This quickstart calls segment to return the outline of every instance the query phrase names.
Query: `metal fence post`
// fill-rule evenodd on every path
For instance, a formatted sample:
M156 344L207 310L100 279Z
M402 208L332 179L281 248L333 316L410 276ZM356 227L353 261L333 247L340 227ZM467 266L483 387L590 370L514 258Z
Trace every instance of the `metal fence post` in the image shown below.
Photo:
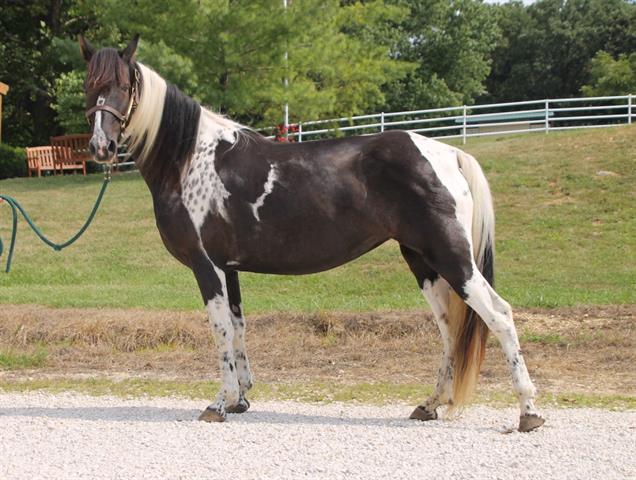
M467 109L466 105L463 105L463 112L462 133L462 143L466 145L467 133Z
M545 133L547 134L549 130L549 102L547 99L545 102L545 127L544 125Z
M302 141L302 122L299 121L298 124L298 143L301 143Z
M633 105L632 99L633 95L629 93L628 98L628 124L631 124L632 122L632 103Z
M381 112L380 119L380 128L381 132L384 132L385 127L384 122L385 122L384 117L384 112Z

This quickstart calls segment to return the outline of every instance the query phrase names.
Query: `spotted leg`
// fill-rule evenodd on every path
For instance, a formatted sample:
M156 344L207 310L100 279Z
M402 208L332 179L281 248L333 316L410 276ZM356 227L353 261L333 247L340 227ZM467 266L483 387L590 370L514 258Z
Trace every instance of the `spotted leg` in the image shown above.
M455 346L454 339L449 330L447 315L447 310L450 287L446 281L438 277L434 281L426 280L423 285L422 291L433 312L442 339L443 347L442 362L438 371L437 382L433 394L413 411L410 418L421 420L431 420L439 418L436 410L439 405L453 404L453 376L454 372L453 353Z
M252 375L246 351L245 340L245 320L242 312L240 287L239 283L238 272L234 271L230 271L226 273L229 305L234 331L233 344L235 363L239 386L239 396L238 403L234 405L230 405L225 409L229 413L243 413L249 409L250 404L245 395L248 390L252 388Z
M510 305L497 294L473 264L473 274L463 287L466 297L465 301L477 312L499 341L505 354L510 373L512 378L513 388L519 400L521 413L519 431L530 431L542 425L545 421L538 412L534 404L536 390L530 378L524 361L514 323Z
M231 405L237 405L239 398L239 387L236 370L233 345L234 339L234 327L232 323L228 299L225 273L214 265L205 254L193 262L193 270L206 306L216 346L221 379L221 386L215 399L200 416L199 419L210 422L223 422L226 417L226 406Z
M410 268L417 280L418 284L431 308L442 338L443 346L442 362L438 371L437 382L433 394L413 411L410 418L420 420L433 420L438 418L437 407L445 404L452 403L453 377L453 363L452 354L454 346L454 341L449 331L447 316L447 310L450 287L446 281L441 278L427 266L420 255L404 246L400 246L402 253Z

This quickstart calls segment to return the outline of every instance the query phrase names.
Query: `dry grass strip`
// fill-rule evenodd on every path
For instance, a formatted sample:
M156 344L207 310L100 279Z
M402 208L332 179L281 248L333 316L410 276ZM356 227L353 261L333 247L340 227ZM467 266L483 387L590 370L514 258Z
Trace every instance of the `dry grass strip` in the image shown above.
M35 371L14 370L0 374L13 376L54 373L103 372L208 379L216 374L212 338L203 312L100 309L57 309L35 306L4 305L0 313L0 350L23 353L46 351L46 362ZM328 381L346 382L433 383L439 362L441 347L436 327L428 311L389 311L362 313L270 314L248 317L248 348L257 380L271 382ZM530 370L540 388L556 391L573 391L636 394L636 378L633 367L636 362L636 306L606 306L518 311L516 317L517 327ZM502 354L495 340L490 339L486 362L482 372L482 385L507 390L509 382Z

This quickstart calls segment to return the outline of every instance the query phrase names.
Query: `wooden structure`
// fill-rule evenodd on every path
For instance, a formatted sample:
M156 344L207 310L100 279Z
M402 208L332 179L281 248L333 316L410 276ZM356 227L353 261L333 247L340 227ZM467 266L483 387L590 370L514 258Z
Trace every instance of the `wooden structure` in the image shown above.
M42 146L38 147L26 147L27 166L29 178L34 172L40 178L42 171L51 171L55 174L55 167L53 149L51 146Z
M66 170L81 170L86 176L86 162L92 158L89 149L89 142L92 134L75 134L71 135L51 137L50 140L53 151L55 168L61 173Z
M6 95L9 90L9 86L8 85L1 82L0 83L0 143L2 143L2 100L4 95Z

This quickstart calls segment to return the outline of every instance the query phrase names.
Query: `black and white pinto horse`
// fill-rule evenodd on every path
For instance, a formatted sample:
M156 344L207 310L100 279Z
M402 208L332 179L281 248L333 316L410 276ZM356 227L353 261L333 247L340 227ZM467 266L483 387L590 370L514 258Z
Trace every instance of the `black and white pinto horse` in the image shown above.
M494 333L503 347L520 407L519 431L530 431L545 422L534 406L535 390L524 363L509 304L493 290L493 264L494 216L488 184L476 160L462 151L413 133L390 131L374 135L288 144L274 143L240 125L202 107L134 58L138 36L122 52L108 47L96 52L84 38L80 38L81 51L89 66L86 82L87 116L94 126L90 147L96 162L113 162L119 139L125 139L151 192L158 229L168 252L194 272L205 305L216 343L222 383L214 402L199 416L202 421L224 421L227 412L242 413L250 407L245 394L252 386L252 377L245 348L245 321L242 313L238 271L295 275L322 271L344 264L391 239L398 241L402 253L432 309L443 340L443 356L434 393L411 413L411 419L436 420L438 405L456 406L464 401L476 381L483 358L488 329Z

